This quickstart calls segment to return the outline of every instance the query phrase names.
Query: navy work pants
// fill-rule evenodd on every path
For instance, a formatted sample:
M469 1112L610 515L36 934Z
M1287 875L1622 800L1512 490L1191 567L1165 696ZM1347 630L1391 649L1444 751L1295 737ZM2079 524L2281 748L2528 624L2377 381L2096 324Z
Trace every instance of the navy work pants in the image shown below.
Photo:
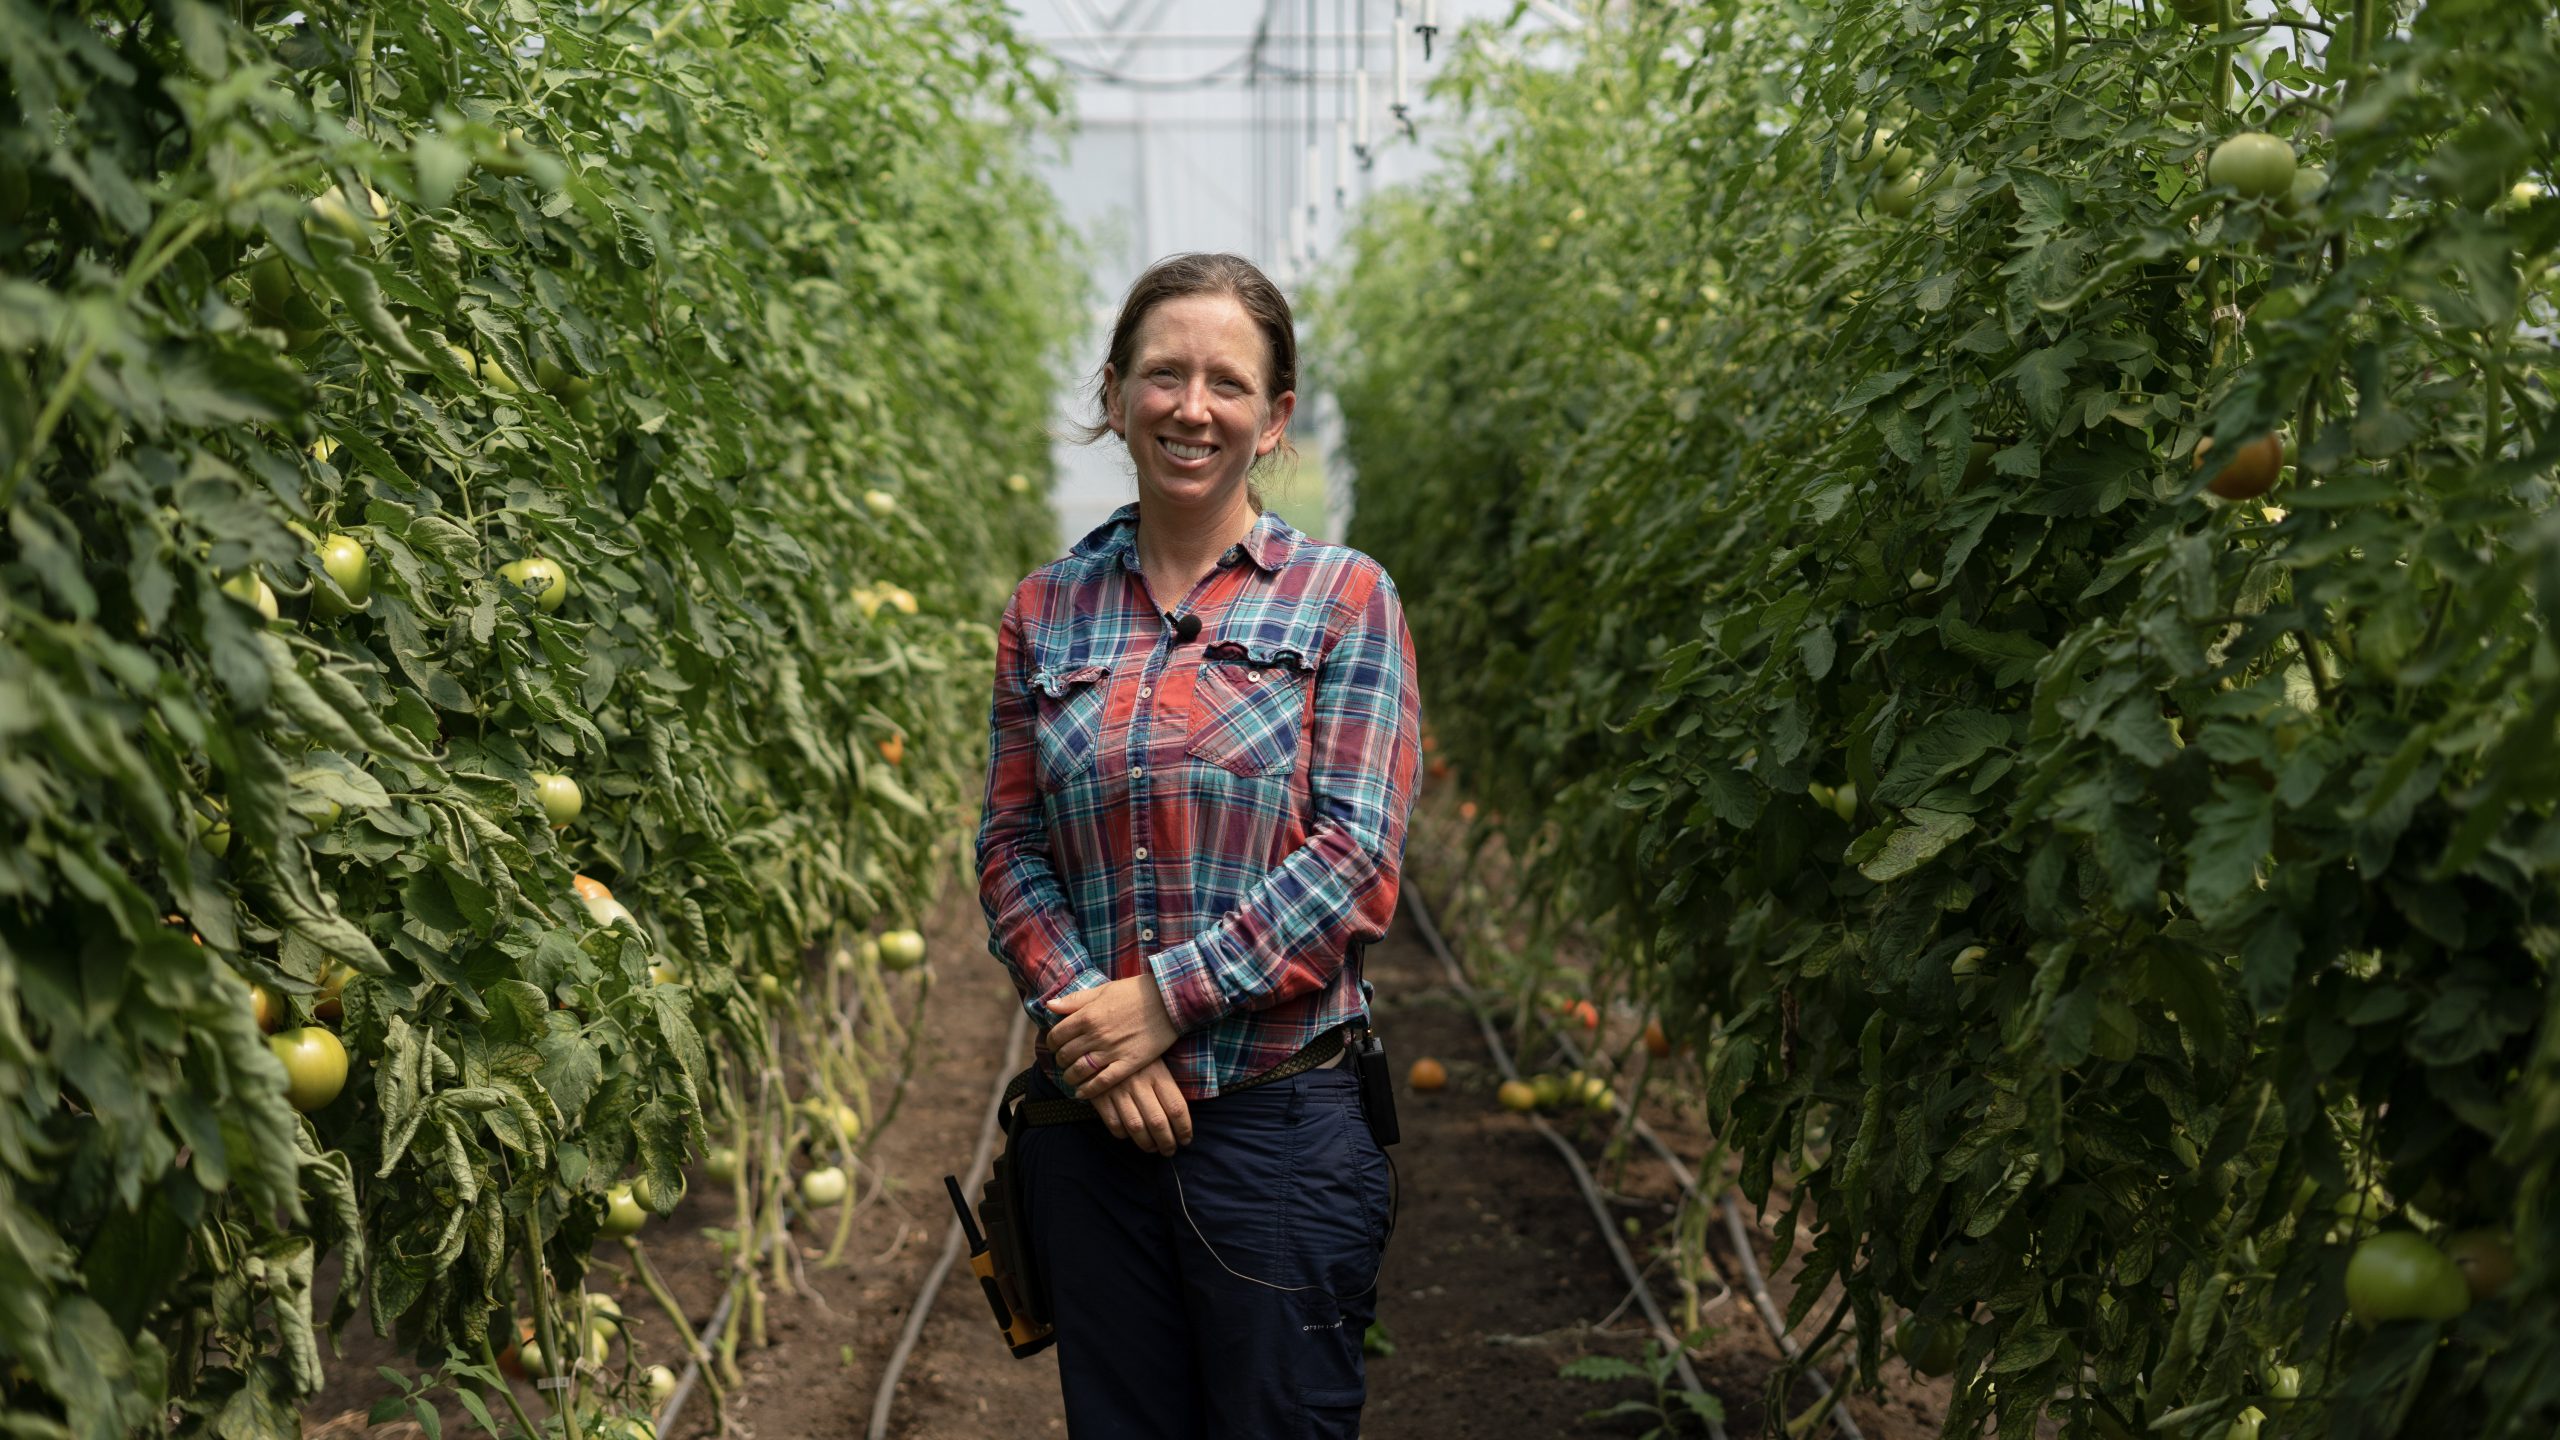
M1033 1247L1049 1288L1068 1429L1073 1440L1348 1440L1357 1435L1365 1390L1362 1342L1374 1312L1390 1202L1386 1156L1367 1129L1350 1069L1321 1069L1191 1105L1195 1140L1167 1159L1112 1136L1099 1121L1036 1127L1019 1139ZM1055 1097L1043 1075L1033 1093Z

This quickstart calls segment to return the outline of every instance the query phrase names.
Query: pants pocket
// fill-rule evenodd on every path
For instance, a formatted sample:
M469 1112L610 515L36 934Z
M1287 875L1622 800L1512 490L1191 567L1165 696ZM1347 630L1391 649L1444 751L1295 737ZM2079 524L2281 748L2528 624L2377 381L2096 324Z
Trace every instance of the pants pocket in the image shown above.
M1356 1388L1305 1389L1299 1393L1305 1428L1302 1433L1323 1440L1355 1440L1359 1433L1361 1411L1365 1402L1365 1386Z

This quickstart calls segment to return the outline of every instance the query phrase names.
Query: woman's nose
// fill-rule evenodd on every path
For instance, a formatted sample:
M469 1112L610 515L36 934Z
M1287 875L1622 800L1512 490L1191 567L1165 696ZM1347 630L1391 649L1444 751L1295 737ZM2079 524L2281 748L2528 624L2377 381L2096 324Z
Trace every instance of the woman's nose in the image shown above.
M1193 380L1182 387L1177 397L1177 417L1186 421L1196 421L1205 423L1209 415L1208 396L1206 382Z

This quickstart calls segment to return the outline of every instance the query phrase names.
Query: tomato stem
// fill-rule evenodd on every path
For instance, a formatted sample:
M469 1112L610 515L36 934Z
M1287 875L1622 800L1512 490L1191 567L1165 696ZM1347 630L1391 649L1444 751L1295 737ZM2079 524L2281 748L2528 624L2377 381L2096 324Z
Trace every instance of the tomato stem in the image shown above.
M515 1417L526 1440L538 1440L540 1430L523 1407L512 1386L501 1379L497 1388ZM481 1360L488 1370L503 1377L493 1346L484 1328L481 1337Z

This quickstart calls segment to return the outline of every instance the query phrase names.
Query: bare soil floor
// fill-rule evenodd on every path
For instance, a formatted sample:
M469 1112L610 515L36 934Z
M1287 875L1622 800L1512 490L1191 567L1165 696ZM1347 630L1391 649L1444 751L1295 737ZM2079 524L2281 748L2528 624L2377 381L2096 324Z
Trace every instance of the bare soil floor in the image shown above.
M1367 959L1396 1073L1426 1054L1448 1065L1447 1088L1423 1096L1400 1086L1399 1215L1381 1284L1380 1318L1393 1351L1371 1358L1364 1433L1376 1440L1643 1435L1653 1422L1632 1415L1586 1418L1586 1412L1653 1395L1650 1384L1560 1379L1559 1368L1585 1354L1637 1359L1645 1345L1644 1324L1562 1160L1529 1124L1493 1103L1497 1075L1473 1022L1407 914ZM843 1265L822 1267L825 1235L800 1234L801 1292L768 1296L764 1349L739 1348L741 1382L722 1405L730 1434L749 1440L864 1436L884 1366L951 1225L940 1177L969 1165L994 1085L1023 1061L1002 1052L1015 1005L1008 982L983 947L983 922L966 884L956 885L926 930L936 982L913 1086L859 1185L865 1204ZM907 1440L1063 1434L1053 1353L1018 1362L1005 1353L965 1264L941 1290L895 1392L887 1434ZM1738 1296L1707 1280L1697 1302L1714 1338L1692 1357L1737 1437L1763 1434L1778 1350ZM709 1233L732 1221L728 1192L695 1174L687 1203L643 1232L650 1261L698 1327L717 1305L727 1263ZM1601 1169L1613 1212L1676 1324L1681 1298L1662 1255L1678 1192L1658 1162ZM385 1385L373 1368L391 1353L357 1321L307 1422L353 1439ZM1848 1406L1869 1440L1916 1440L1935 1434L1944 1396L1889 1364L1885 1394L1856 1396ZM606 1245L590 1286L613 1293L637 1325L643 1359L684 1368L680 1346L615 1245ZM708 1395L694 1391L670 1440L708 1440L719 1433ZM1669 1110L1658 1116L1675 1145L1694 1156L1703 1140ZM442 1407L447 1432L475 1433L459 1407ZM532 1416L547 1414L534 1388L520 1382L517 1394ZM1598 1158L1598 1134L1575 1132L1585 1159ZM1792 1293L1784 1270L1770 1278L1781 1306ZM1794 1414L1814 1398L1800 1385L1787 1404Z

